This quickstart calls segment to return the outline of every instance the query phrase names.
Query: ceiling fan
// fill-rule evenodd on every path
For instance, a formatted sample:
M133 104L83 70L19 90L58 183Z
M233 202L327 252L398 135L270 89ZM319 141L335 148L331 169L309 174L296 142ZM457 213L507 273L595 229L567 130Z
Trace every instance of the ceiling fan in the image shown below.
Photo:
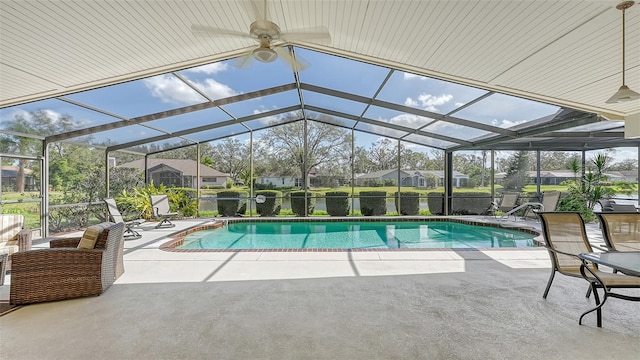
M204 25L192 25L191 30L195 35L214 36L235 36L254 39L259 43L258 47L251 49L233 65L244 67L248 65L252 58L265 63L269 63L274 61L279 57L285 61L294 71L299 71L309 66L307 64L291 55L282 45L292 41L311 41L321 43L329 43L331 38L329 33L325 27L304 28L291 31L283 32L278 25L267 19L267 0L263 2L263 11L260 11L257 0L250 1L255 21L250 24L249 33L226 29L222 29Z

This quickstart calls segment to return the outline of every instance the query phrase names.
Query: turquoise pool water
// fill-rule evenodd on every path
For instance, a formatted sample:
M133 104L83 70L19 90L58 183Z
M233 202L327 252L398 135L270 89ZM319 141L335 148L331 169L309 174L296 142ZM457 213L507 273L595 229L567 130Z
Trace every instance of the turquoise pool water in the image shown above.
M442 221L361 222L357 221L333 222L283 222L232 222L220 228L198 231L185 236L183 244L177 247L181 249L336 249L441 248L468 248L529 247L535 246L533 239L536 235L520 231Z

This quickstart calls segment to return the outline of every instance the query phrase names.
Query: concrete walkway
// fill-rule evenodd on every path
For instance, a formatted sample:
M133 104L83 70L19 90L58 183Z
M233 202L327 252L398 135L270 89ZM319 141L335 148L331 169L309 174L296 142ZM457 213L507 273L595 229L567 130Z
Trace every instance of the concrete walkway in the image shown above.
M152 224L145 224L142 239L125 242L125 274L101 296L30 305L0 317L0 358L23 359L332 359L535 359L600 358L633 359L640 353L640 304L614 299L608 300L603 309L603 328L595 327L595 314L588 315L583 326L577 324L580 314L593 306L593 300L583 297L588 286L584 280L557 275L547 300L541 298L550 271L548 255L545 249L522 249L289 253L281 252L241 252L185 253L166 252L157 249L173 233L204 222L199 220L181 220L174 229L154 229ZM0 299L8 299L10 276L0 290ZM589 228L589 237L596 242L601 242L597 228Z

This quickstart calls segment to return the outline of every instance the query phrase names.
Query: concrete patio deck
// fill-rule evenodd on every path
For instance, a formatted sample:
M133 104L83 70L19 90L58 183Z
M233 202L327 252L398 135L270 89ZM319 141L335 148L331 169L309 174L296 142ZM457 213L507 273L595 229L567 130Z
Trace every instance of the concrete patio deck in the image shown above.
M614 299L608 300L603 309L603 328L596 328L595 314L588 314L582 327L577 322L580 314L593 306L593 299L583 297L588 286L584 280L557 275L547 300L541 298L550 271L548 255L545 249L516 249L342 252L237 252L185 253L167 252L157 249L170 235L207 220L179 220L173 229L153 229L153 223L144 224L141 239L125 242L125 274L101 296L30 305L0 317L0 358L21 359L353 359L538 359L601 358L636 359L640 351L640 304ZM590 241L602 242L597 226L589 226ZM9 276L0 290L0 299L9 299ZM529 221L527 226L540 227L537 223Z

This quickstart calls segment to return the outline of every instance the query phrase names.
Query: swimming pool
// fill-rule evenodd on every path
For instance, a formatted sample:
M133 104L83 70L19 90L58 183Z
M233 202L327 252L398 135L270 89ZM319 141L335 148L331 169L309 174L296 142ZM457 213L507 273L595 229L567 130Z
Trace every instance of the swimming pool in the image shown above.
M231 222L215 229L201 230L185 235L176 249L209 249L228 250L251 249L412 249L447 248L519 248L536 246L533 239L537 235L533 233L496 227L476 225L447 221L351 221L268 221L249 221Z

